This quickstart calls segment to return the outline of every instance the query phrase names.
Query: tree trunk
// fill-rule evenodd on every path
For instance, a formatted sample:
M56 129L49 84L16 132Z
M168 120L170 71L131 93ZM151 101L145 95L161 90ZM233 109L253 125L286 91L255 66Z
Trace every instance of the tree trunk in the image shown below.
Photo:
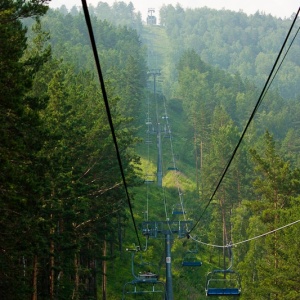
M74 255L74 268L75 272L74 287L73 291L72 300L77 299L78 299L79 280L79 264L78 255L76 252Z
M103 251L103 255L104 259L102 261L102 273L103 271L102 280L102 300L106 300L107 298L107 280L106 276L107 270L107 264L106 260L107 250L107 244L106 240L104 240Z
M37 296L37 284L38 268L38 259L36 254L34 257L33 263L33 267L32 284L33 291L32 296L32 300L36 300L38 299Z
M50 245L50 267L49 284L49 299L54 299L54 275L55 277L54 270L54 242L55 241L51 240Z

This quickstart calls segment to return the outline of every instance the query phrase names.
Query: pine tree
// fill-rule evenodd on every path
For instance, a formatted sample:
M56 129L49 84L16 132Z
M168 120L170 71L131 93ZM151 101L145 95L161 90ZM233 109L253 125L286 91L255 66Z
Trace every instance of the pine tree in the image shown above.
M284 161L277 153L276 145L274 140L270 133L266 132L264 141L265 145L260 151L252 149L251 152L255 165L256 178L253 183L255 188L256 200L252 202L250 206L253 215L249 220L249 224L248 235L253 236L276 229L286 224L286 216L291 210L295 210L297 206L293 203L293 199L299 192L299 170L291 168L288 162ZM273 235L267 235L266 237L255 242L249 247L253 251L249 251L245 257L245 261L251 261L253 268L252 272L255 276L247 276L244 280L244 284L248 287L245 296L258 295L263 299L290 299L291 295L287 296L287 292L290 280L287 267L290 263L289 255L295 256L291 252L286 249L283 233L275 231ZM291 235L287 235L289 240Z
M43 239L40 231L41 221L37 216L43 190L42 180L43 176L43 169L37 154L41 146L41 124L38 114L40 107L40 100L30 97L28 93L32 86L32 80L38 68L43 64L44 60L38 61L36 55L24 55L27 47L26 36L26 30L19 19L29 17L39 17L47 11L47 7L43 5L46 1L19 1L3 0L0 7L0 71L1 75L0 86L1 91L0 100L1 135L0 140L0 162L2 170L0 177L0 189L1 193L0 204L1 217L0 222L2 230L0 234L1 250L0 262L1 266L0 271L1 299L22 299L31 294L34 300L35 290L35 280L31 281L33 276L32 269L36 265L34 258L37 252L43 243Z

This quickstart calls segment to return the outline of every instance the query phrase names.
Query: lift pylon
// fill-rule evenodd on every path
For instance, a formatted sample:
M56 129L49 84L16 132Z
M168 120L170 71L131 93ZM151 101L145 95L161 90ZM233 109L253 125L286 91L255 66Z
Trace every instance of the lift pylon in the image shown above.
M189 229L192 225L192 221L146 221L142 223L142 231L143 235L147 237L159 238L161 237L165 239L165 252L166 274L166 300L173 300L172 272L171 269L171 243L173 238L176 233L180 239L188 235Z

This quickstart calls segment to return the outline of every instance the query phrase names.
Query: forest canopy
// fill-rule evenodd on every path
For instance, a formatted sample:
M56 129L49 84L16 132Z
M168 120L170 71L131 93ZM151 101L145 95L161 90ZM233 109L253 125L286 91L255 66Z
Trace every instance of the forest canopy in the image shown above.
M89 7L99 57L105 81L114 127L140 239L147 250L136 255L135 268L140 271L156 262L160 280L165 281L164 239L147 238L141 233L144 220L191 220L198 223L191 235L200 242L195 246L194 239L176 238L172 239L172 260L174 299L202 299L205 294L205 274L214 269L226 269L231 262L225 244L243 242L232 249L234 254L234 269L241 275L242 299L299 299L299 248L300 155L299 120L300 42L296 30L299 26L299 19L291 36L295 37L278 73L264 97L227 173L212 199L210 198L252 112L270 70L291 24L291 19L280 19L258 12L253 15L209 8L185 9L179 6L165 5L160 9L160 25L149 25L142 21L141 13L135 13L134 6L120 1L110 5L104 2ZM101 91L84 16L80 7L48 9L48 1L40 0L22 1L4 0L0 7L0 116L1 120L0 153L1 170L0 175L0 299L121 299L125 283L132 280L130 254L124 250L138 244L131 218ZM192 253L194 259L201 262L201 268L184 269L181 262ZM179 207L185 212L174 217L173 211ZM157 185L158 171L162 173L162 186ZM256 240L251 238L269 232ZM207 245L223 245L208 249Z

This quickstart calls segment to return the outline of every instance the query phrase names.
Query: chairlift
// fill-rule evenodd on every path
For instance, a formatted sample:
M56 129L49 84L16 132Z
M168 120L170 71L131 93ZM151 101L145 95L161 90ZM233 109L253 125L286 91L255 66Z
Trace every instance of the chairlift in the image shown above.
M166 138L170 138L171 136L171 130L165 126L163 131L165 139Z
M176 167L168 167L167 170L174 171L178 171L180 170Z
M154 135L156 132L153 126L152 126L151 130L150 128L146 130L146 134L149 135Z
M205 290L206 292L206 296L239 296L241 292L241 290L240 279L239 274L232 270L214 270L207 275Z
M158 265L155 264L151 262L147 261L144 260L142 255L140 255L140 261L136 262L136 266L138 273L138 278L143 280L146 279L158 279Z
M137 251L136 249L129 249L132 253L132 264L131 268L132 270L133 280L126 283L123 287L123 291L122 300L128 299L132 299L132 297L137 298L140 296L140 299L145 299L145 295L147 294L151 295L158 294L160 299L164 300L166 292L165 290L165 286L164 282L158 280L158 274L151 271L149 266L153 264L143 262L138 265L143 268L147 267L147 270L139 272L137 276L135 273L134 266L134 258Z
M183 208L180 204L176 204L178 205L173 206L172 213L172 215L182 215L186 214L185 210Z
M144 181L145 184L149 184L154 183L154 179L150 179L156 176L149 174L147 176L146 174L146 179Z
M187 267L198 267L202 266L202 262L198 259L196 255L198 252L198 245L199 244L195 243L195 247L191 249L188 250L185 254L183 258L182 265L182 266Z
M182 266L187 267L198 267L202 266L202 262L201 261L197 259L195 252L188 251L184 256L182 263Z
M145 121L146 125L152 125L151 116L150 118L149 113L146 114L147 116Z
M154 183L154 180L145 180L144 183L146 184L150 184Z
M214 270L207 274L205 289L206 293L206 296L240 296L241 292L241 288L240 277L238 273L231 269L233 260L231 249L231 245L230 243L229 248L229 253L231 264L228 269L220 269Z

